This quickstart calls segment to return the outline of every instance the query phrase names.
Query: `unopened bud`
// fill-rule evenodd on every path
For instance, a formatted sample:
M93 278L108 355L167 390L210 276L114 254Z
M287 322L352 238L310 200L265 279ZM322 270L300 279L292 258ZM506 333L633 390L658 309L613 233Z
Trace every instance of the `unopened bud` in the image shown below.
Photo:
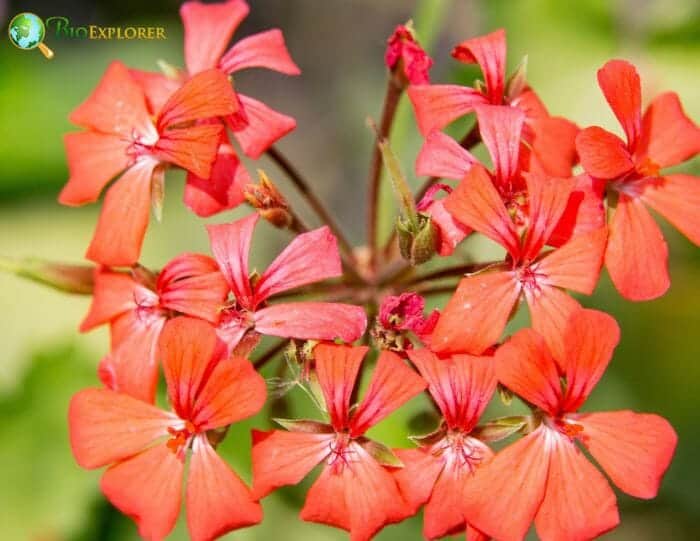
M287 228L293 223L294 219L292 214L289 210L289 205L284 197L265 173L261 170L258 171L259 180L258 184L248 184L243 188L244 195L248 203L257 210L262 217L273 225L278 228Z
M397 221L397 230L398 234L400 251L402 255L411 265L416 266L426 262L431 259L436 252L438 247L439 236L436 226L429 217L421 213L418 216L418 226L416 228L410 223L400 218Z
M505 94L508 100L513 100L522 94L527 87L527 75L528 57L526 54L507 82Z
M485 442L494 442L502 440L520 431L526 427L528 423L527 417L521 416L512 416L499 418L482 425L476 427L472 432L473 436Z
M73 265L49 262L37 259L14 259L0 256L0 271L5 271L65 292L80 294L92 294L94 286L94 278L95 266Z
M164 195L165 195L165 167L159 164L153 171L151 183L151 202L154 216L159 223L162 219Z

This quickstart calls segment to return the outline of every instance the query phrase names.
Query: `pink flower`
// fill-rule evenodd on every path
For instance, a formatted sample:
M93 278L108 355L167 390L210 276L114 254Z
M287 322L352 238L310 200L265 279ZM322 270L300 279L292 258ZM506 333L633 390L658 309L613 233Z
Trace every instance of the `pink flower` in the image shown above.
M203 319L215 324L218 320L228 289L215 261L204 255L184 254L169 262L158 275L155 283L147 284L139 282L131 275L104 269L96 270L93 299L88 313L80 326L81 332L86 332L100 325L109 324L111 333L111 352L100 362L99 373L100 379L109 388L150 403L154 402L158 376L157 342L167 318L179 313Z
M218 329L219 335L231 351L249 330L259 334L289 338L327 340L341 339L346 342L352 342L364 333L366 326L366 315L361 307L344 304L320 302L284 302L267 306L267 300L273 296L306 285L342 275L341 263L336 239L326 226L298 236L285 248L260 277L253 281L248 268L248 258L254 228L259 218L257 213L228 224L207 226L213 253L228 284L233 297L229 305L223 312Z
M365 541L371 539L386 524L398 522L412 514L388 468L384 464L394 457L390 450L364 436L365 432L424 389L426 383L396 355L387 351L381 353L364 399L352 409L350 399L363 358L368 350L364 347L333 346L321 344L314 349L317 377L326 403L330 424L313 421L298 421L282 422L293 431L253 432L253 494L260 499L279 487L299 483L317 464L324 463L323 471L309 490L301 516L303 520L332 525L349 531L351 541Z
M619 340L619 329L614 319L606 314L591 310L579 310L570 320L558 344L549 348L542 337L530 329L522 329L496 351L495 361L498 380L535 408L534 420L540 423L530 434L498 453L493 460L475 472L463 508L471 523L486 534L503 541L517 541L523 539L533 519L540 539L547 541L592 539L614 528L619 522L616 498L607 480L587 459L575 443L582 444L617 487L631 495L642 498L653 498L657 493L664 473L669 465L677 443L677 436L667 421L655 415L635 413L629 410L598 413L577 413L604 372Z
M394 451L405 466L394 473L404 497L416 511L425 503L423 535L428 539L437 539L466 529L468 541L481 541L486 537L469 526L469 518L464 511L465 494L470 491L474 472L490 459L493 454L489 447L471 434L491 398L496 387L496 378L492 358L457 355L441 360L426 348L407 352L410 358L428 384L428 389L444 418L439 429L425 438L418 449Z
M185 495L188 530L193 541L210 541L232 530L258 523L262 520L262 508L251 497L249 489L230 467L217 455L208 438L208 433L252 416L263 407L266 396L265 382L248 361L242 358L222 359L216 352L216 337L213 327L204 321L178 317L165 325L159 345L168 387L168 397L173 411L165 411L125 394L106 389L87 389L76 394L71 401L69 413L70 442L74 456L80 466L91 469L109 466L101 480L101 490L114 506L137 522L140 536L149 540L162 540L171 532L180 513L182 486L185 475L185 461L190 454Z

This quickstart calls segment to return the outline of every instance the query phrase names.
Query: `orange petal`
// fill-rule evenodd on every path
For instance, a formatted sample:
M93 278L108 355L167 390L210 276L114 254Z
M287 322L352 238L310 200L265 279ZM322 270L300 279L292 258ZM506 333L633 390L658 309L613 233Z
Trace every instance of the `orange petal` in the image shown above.
M596 538L619 524L616 496L605 478L587 459L579 450L574 443L564 436L555 435L551 438L553 449L550 456L550 463L545 496L535 518L535 524L538 536L543 541L558 541L564 539L572 541L586 541Z
M514 178L518 170L519 149L525 115L523 111L518 108L502 105L480 105L475 108L482 140L489 151L493 164L496 182L501 184L506 185Z
M225 127L220 124L201 124L185 128L171 129L164 132L153 149L153 155L159 159L177 165L201 178L209 179L212 173L212 168L217 156L218 146Z
M497 271L487 271L463 278L454 294L443 311L431 339L432 349L439 353L468 353L478 355L498 341L505 328L509 316L520 294L521 288L512 271Z
M528 119L527 126L531 148L531 158L533 162L529 170L534 171L538 169L546 175L562 178L567 178L571 176L573 166L577 163L578 159L575 144L576 137L580 130L574 123L564 118L558 117L546 116L534 119Z
M584 170L591 176L604 179L615 179L632 170L634 165L626 145L619 137L599 127L590 127L580 131L576 138L576 147Z
M229 116L225 119L235 138L238 142L243 152L252 159L258 159L271 146L280 139L295 129L297 124L294 118L280 113L261 102L250 97L239 94L241 109L238 116L242 114L244 121L240 120L237 115Z
M550 246L561 246L576 236L606 227L606 216L603 202L605 185L605 181L596 179L584 173L574 177L575 183L565 210L555 230L547 241Z
M549 456L551 452L545 427L541 426L534 432L502 450L489 462L476 470L470 484L470 490L466 492L464 504L465 515L469 523L481 531L500 541L520 541L524 538L537 511L544 497L549 464Z
M445 465L444 459L433 454L429 450L419 449L398 449L393 452L403 464L402 468L397 469L393 473L404 498L411 508L413 514L417 512L430 498L437 480Z
M619 198L616 209L609 227L610 231L605 258L605 263L613 283L622 296L630 300L639 301L657 298L665 293L670 285L670 280L667 267L668 255L668 248L661 231L639 198L631 198L623 193Z
M136 522L140 536L148 540L156 541L164 540L173 528L180 510L184 463L182 459L178 458L164 443L151 448L111 467L104 474L101 480L101 490L112 504Z
M166 128L193 121L229 115L235 113L239 107L238 100L226 75L218 69L211 69L195 75L184 83L168 100L160 111L157 120L157 126L161 135Z
M207 4L197 1L187 1L180 7L180 14L184 28L185 63L190 74L195 74L207 69L216 67L218 62L236 29L249 12L248 4L243 0L230 0L222 3Z
M424 136L435 130L440 130L455 120L473 111L475 105L487 103L487 98L476 90L469 87L458 85L427 85L409 85L407 92L413 107L420 132Z
M678 438L672 426L664 418L651 414L640 414L628 410L577 415L575 421L584 427L582 442L616 485L623 491L633 496L648 499L657 495L663 476L669 466L675 450Z
M384 350L380 354L372 375L371 381L362 401L352 415L350 424L351 428L351 436L360 436L373 426L426 388L426 383L415 371L408 367L400 357L391 351Z
M85 257L99 263L114 266L128 266L137 262L148 224L151 201L151 181L153 170L157 162L150 159L144 159L131 167L110 187L105 198L96 229Z
M310 473L313 468L324 460L329 454L336 433L329 434L325 433L321 434L298 432L288 432L279 430L264 432L253 430L252 462L253 476L253 494L256 499L263 498L277 488L287 485L295 485Z
M360 366L367 351L368 347L355 347L320 344L314 348L314 355L318 380L326 401L326 405L333 427L337 430L342 430L346 428L349 420L349 413L350 399L356 380Z
M94 202L98 199L101 192L108 182L127 167L131 158L127 154L129 142L120 136L87 131L88 132L69 133L64 136L64 141L70 177L59 196L59 200L61 204L74 206Z
M556 363L550 353L542 336L531 329L521 329L497 349L494 360L496 364L496 373L499 381L519 396L550 414L557 414L562 395L560 381Z
M95 90L82 104L72 112L69 118L71 122L78 125L91 128L99 132L119 135L130 142L136 136L146 142L154 142L157 138L157 132L151 120L146 104L145 96L141 88L132 78L127 68L121 62L115 61L110 64Z
M106 389L86 389L73 396L70 403L68 417L71 447L76 460L81 467L92 469L101 467L129 457L143 450L159 438L168 435L167 428L177 419L172 415L140 400Z
M675 174L652 180L644 185L640 198L670 222L695 244L700 246L700 214L697 210L700 206L700 177L681 174Z
M137 284L129 274L98 270L95 274L95 282L93 296L89 311L82 322L80 328L80 332L86 332L97 326L107 323L124 313L136 308L135 295L135 289L143 290L145 294L149 293L153 300L158 301L154 293Z
M220 60L219 67L225 72L230 74L243 69L255 67L265 68L289 75L299 75L300 71L288 52L282 32L277 28L251 35L240 40L232 46Z
M491 103L500 104L502 100L505 87L506 49L506 35L504 29L499 29L491 33L466 40L457 45L451 53L454 58L465 63L477 63L481 69L485 79L487 89Z
M439 131L433 131L428 134L416 160L415 169L416 175L425 176L432 176L450 179L461 179L477 160L474 156L451 137Z
M189 466L186 490L186 501L188 530L193 541L212 541L231 531L261 522L263 514L260 504L252 500L250 490L229 466L221 459L208 442L205 435L200 435L194 440L192 456Z
M597 76L599 84L613 112L622 126L627 136L629 147L633 149L641 130L641 88L640 79L635 67L628 62L621 60L611 60L598 70Z

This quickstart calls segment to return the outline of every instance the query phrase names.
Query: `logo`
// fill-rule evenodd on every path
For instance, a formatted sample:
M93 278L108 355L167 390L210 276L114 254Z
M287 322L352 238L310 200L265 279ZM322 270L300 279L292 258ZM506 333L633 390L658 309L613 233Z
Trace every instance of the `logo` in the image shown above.
M38 48L43 55L48 59L53 58L54 54L52 50L47 46L43 42L46 33L46 29L44 23L41 18L34 14L29 12L25 12L17 15L11 20L8 29L8 34L11 42L18 48L24 50L30 50Z

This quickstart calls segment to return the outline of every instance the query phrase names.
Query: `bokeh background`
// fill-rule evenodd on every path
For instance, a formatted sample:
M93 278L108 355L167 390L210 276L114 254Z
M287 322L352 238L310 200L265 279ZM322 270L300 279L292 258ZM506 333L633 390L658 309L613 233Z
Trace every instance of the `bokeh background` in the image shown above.
M290 50L304 73L295 79L256 70L236 77L238 87L298 119L299 128L278 145L300 167L331 206L355 242L363 240L365 181L372 141L364 119L379 114L386 76L383 64L384 41L396 25L412 17L420 37L435 59L434 81L471 81L478 74L450 59L451 46L466 38L504 26L509 34L508 66L512 69L529 54L529 80L555 114L564 115L583 126L595 123L619 130L596 85L595 70L611 57L631 58L642 72L645 99L662 90L677 90L690 116L700 120L700 4L693 0L419 0L251 0L252 12L237 33L238 37L274 26L283 27ZM0 537L3 541L136 540L136 527L106 504L98 490L99 473L81 471L72 460L67 440L66 411L71 394L96 383L95 366L106 350L107 334L103 330L80 336L75 329L90 299L66 295L0 273ZM67 176L61 138L71 128L66 115L90 92L108 63L116 58L138 68L155 69L158 58L182 64L182 33L175 0L113 0L99 3L80 0L0 2L0 20L5 33L10 17L21 11L68 16L75 25L165 25L167 41L72 41L46 37L57 56L49 63L37 52L17 51L4 36L0 40L0 254L13 257L33 256L79 263L96 222L98 207L66 208L55 203L57 194ZM680 437L677 454L657 499L648 503L620 495L622 526L604 538L612 540L700 540L700 429L698 425L700 368L700 253L684 237L664 224L670 247L672 289L658 301L636 304L621 301L605 275L594 296L581 301L616 315L624 332L616 357L586 407L592 410L626 408L660 413L671 420ZM163 223L152 223L143 251L145 264L156 268L181 251L208 251L203 225L181 205L183 175L169 172ZM301 487L284 489L264 501L266 519L262 525L232 534L231 539L260 540L283 536L286 540L345 539L342 532L296 519L308 481ZM407 447L409 430L427 430L420 398L374 430L388 444ZM249 429L267 426L267 411L233 429L220 449L243 476L249 480ZM392 141L409 173L420 142L409 106L403 102ZM286 238L263 225L256 240L255 262L267 263ZM382 531L380 540L420 540L419 517ZM490 248L469 242L457 258L484 257ZM310 413L302 397L293 396L286 406L293 413ZM286 187L276 166L263 160L249 166L264 169ZM700 174L700 161L695 160L681 170ZM171 539L187 539L181 520ZM224 222L242 214L239 210L208 221Z

